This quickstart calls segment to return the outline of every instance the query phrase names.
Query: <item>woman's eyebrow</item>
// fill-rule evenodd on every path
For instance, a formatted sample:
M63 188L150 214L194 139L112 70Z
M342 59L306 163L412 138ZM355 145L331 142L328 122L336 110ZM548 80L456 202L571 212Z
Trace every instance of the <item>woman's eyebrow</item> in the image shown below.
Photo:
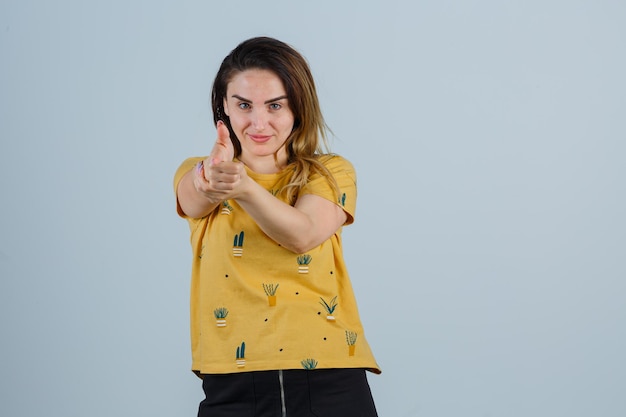
M281 96L268 100L265 101L264 104L268 104L274 102L284 99L288 98L287 95L282 95L284 96ZM242 101L252 103L252 101L236 94L235 93L232 97Z
M251 102L251 100L247 99L236 94L233 94L232 97L242 101L249 102Z
M264 104L267 104L287 98L287 95L283 95L283 96L276 97L276 98L265 101Z

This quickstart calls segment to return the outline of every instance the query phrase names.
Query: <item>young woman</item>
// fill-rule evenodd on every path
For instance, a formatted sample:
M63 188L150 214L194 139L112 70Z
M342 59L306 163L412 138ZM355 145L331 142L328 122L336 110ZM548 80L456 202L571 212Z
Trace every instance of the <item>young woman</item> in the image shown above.
M243 41L223 61L214 81L212 93L212 108L218 137L208 157L187 158L176 172L174 181L179 214L189 222L192 248L191 323L192 369L202 379L206 398L200 404L198 416L377 416L366 377L366 371L381 373L366 340L342 252L341 228L353 222L356 202L356 174L351 164L341 156L325 153L327 128L322 116L312 75L305 59L289 45L273 38L259 37Z

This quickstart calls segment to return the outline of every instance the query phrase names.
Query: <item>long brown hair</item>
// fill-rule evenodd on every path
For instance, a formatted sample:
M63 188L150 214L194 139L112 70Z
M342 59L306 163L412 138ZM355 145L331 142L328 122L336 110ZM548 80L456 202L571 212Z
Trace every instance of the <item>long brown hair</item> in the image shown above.
M299 190L305 185L310 174L316 173L326 176L337 193L339 189L334 179L319 159L329 150L327 135L330 130L324 120L320 107L314 80L308 64L304 57L290 45L271 37L255 37L242 42L225 57L214 80L211 98L214 123L221 119L228 127L235 151L235 158L241 154L241 145L224 110L224 101L228 84L237 73L252 69L270 70L280 78L286 91L288 104L294 116L294 124L293 129L285 144L287 155L287 163L294 166L294 173L289 184L284 189L288 201L294 203Z

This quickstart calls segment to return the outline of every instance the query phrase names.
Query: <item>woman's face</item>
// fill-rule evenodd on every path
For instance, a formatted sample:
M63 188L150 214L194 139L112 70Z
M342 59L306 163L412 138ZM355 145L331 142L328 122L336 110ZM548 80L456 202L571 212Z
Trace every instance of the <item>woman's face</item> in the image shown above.
M287 153L284 145L294 126L294 116L288 105L287 95L281 79L270 70L250 69L236 74L228 84L224 101L224 110L230 120L231 126L241 144L241 154L238 158L254 171L261 173L275 172L283 168L287 162ZM273 159L276 153L278 163Z

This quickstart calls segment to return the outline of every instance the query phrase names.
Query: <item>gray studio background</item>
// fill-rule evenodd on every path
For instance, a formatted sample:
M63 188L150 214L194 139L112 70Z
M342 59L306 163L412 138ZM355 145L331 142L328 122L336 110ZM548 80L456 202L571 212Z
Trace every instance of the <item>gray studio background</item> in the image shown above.
M0 416L193 416L202 397L200 383L189 370L188 307L190 256L187 224L175 215L172 174L184 157L208 153L215 137L208 100L213 77L222 58L241 40L258 35L273 35L297 47L311 64L328 124L334 129L333 150L351 160L358 169L360 190L356 224L345 229L346 254L367 334L384 374L369 378L381 416L433 417L626 416L626 286L625 160L626 119L626 2L602 0L306 2L286 1L1 1L0 13Z

